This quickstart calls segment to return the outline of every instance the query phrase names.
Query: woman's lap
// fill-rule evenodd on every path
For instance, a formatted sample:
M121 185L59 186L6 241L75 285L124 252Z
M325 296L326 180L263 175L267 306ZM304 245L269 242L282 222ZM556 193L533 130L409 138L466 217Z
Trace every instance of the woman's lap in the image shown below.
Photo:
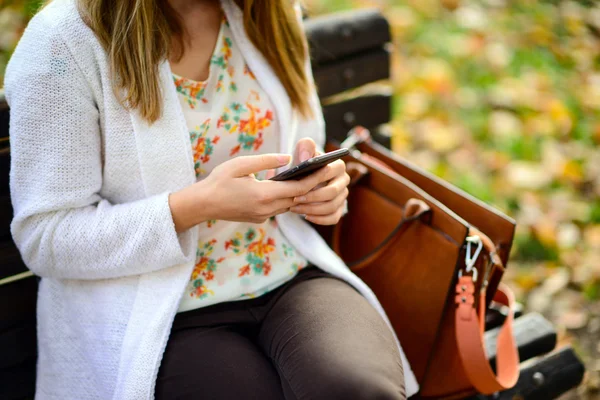
M156 399L194 400L199 399L251 399L280 400L283 395L279 377L271 362L256 345L253 341L232 327L222 326L220 327L201 327L179 331L169 341L160 369L155 391Z
M390 330L376 310L356 291L346 283L338 280L325 278L306 281L295 286L279 299L264 320L258 335L258 344L273 362L279 372L286 399L399 399L404 397L403 371L400 356Z
M377 312L359 293L346 283L322 272L313 270L300 273L297 278L272 292L257 299L226 303L205 310L199 309L177 317L159 373L156 394L158 399L189 398L178 394L185 390L192 399L201 394L203 398L320 399L404 399L404 390L401 361L391 332Z

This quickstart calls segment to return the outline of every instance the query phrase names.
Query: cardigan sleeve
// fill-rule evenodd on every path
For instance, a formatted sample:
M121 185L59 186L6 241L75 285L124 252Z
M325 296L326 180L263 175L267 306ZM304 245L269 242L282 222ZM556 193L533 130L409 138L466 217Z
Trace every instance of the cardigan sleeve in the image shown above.
M61 279L105 279L145 273L190 261L194 254L188 231L178 236L175 230L166 192L136 201L115 205L98 195L102 185L102 149L98 110L91 87L61 34L51 23L38 14L29 24L7 67L5 84L6 96L11 108L10 129L11 158L10 185L14 214L11 226L12 236L27 266L37 275Z

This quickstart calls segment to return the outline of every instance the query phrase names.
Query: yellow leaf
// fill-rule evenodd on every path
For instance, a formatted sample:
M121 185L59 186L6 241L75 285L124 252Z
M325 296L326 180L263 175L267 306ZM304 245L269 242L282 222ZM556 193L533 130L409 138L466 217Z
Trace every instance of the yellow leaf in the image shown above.
M452 129L446 125L430 118L426 123L423 124L423 138L429 148L439 153L445 153L457 147L461 141L461 135L454 129Z
M392 123L391 128L392 147L394 152L398 154L405 154L412 149L412 139L408 131L404 128L404 124L398 121Z
M548 108L548 112L551 118L557 125L560 133L565 134L569 133L572 127L572 117L568 109L560 100L556 99L552 99L549 103Z
M532 274L523 274L515 278L515 282L523 289L526 291L528 291L538 286L539 279Z
M541 218L533 227L533 231L536 237L541 243L547 247L556 247L557 241L557 228L555 222L548 218Z
M562 170L561 178L569 182L576 183L580 183L583 179L583 170L580 164L573 160L569 160L564 163Z

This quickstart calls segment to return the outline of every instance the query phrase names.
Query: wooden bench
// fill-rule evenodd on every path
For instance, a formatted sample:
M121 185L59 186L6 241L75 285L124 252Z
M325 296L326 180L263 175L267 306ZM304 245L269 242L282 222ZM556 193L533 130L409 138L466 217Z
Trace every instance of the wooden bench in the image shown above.
M363 85L390 79L390 28L385 18L372 9L307 19L305 23L311 47L314 74L322 101L329 140L341 141L349 129L356 125L362 125L372 130L377 141L389 148L390 138L382 127L391 120L391 90L378 86L371 91ZM32 398L35 386L36 340L36 318L35 314L38 278L28 271L11 239L9 226L12 216L8 182L10 155L8 135L9 108L0 92L0 399L6 400ZM564 348L547 355L556 346L556 333L552 325L539 314L523 314L518 310L515 328L521 361L531 360L522 366L521 378L514 389L492 396L476 395L476 399L496 398L503 399L553 399L581 383L584 367L571 348ZM486 346L493 362L495 350L492 344L503 315L501 310L491 310L488 314L487 321ZM363 87L349 95L339 94Z

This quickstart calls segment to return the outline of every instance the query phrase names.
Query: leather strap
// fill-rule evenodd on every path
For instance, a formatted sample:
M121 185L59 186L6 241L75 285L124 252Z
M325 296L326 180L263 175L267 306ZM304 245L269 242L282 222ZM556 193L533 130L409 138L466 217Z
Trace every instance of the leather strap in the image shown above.
M368 168L364 165L358 162L352 161L346 162L346 171L350 178L350 183L348 184L348 188L351 188L357 184L361 180L369 174Z
M504 284L500 284L493 300L509 308L508 314L501 328L497 338L496 375L490 366L484 347L484 325L481 321L485 320L485 290L480 291L479 310L475 310L475 285L471 276L461 276L457 282L455 301L457 308L455 316L456 338L460 356L465 371L472 385L482 394L490 394L513 387L517 382L519 375L519 357L513 333L513 324L514 296L511 290Z
M398 224L386 238L370 252L366 255L358 260L353 262L347 262L348 267L355 271L367 266L383 252L384 252L401 229L407 225L417 220L426 221L431 217L431 209L427 203L422 200L414 198L410 198L404 206L402 219ZM334 228L332 238L332 247L335 253L342 257L341 248L341 237L343 218Z

